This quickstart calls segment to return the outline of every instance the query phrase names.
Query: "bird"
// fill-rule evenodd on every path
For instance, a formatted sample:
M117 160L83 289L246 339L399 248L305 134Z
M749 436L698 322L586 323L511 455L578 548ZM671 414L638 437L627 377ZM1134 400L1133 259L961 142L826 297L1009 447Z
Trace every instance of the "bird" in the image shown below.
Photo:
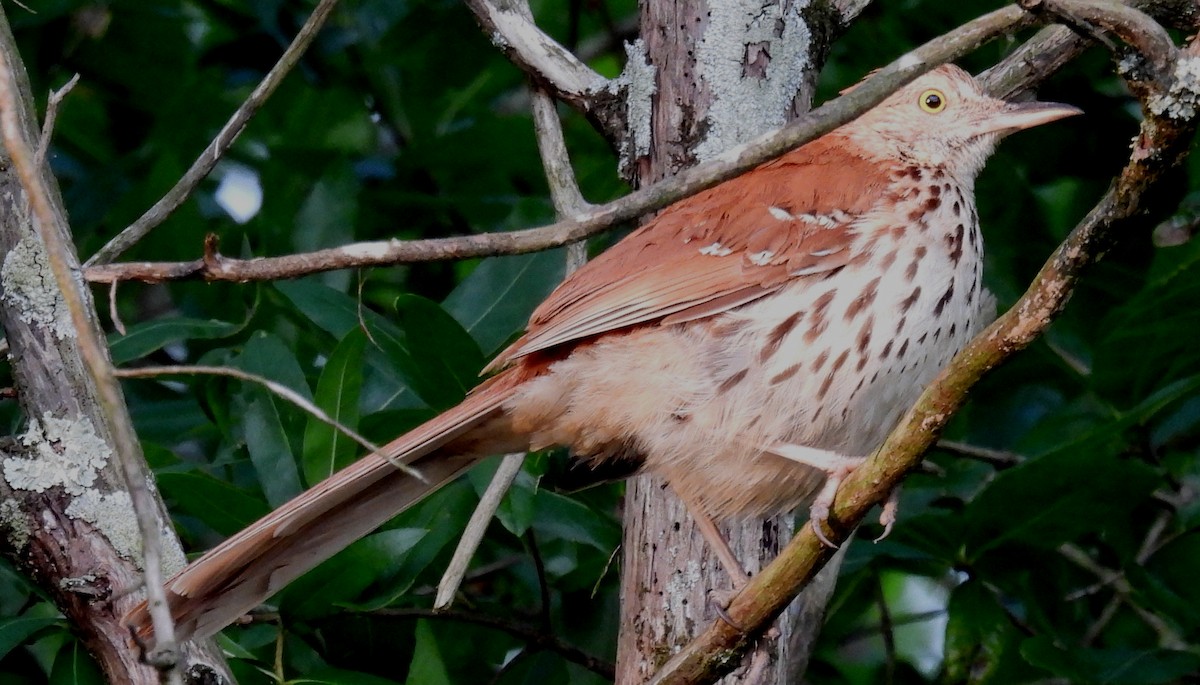
M777 513L807 506L818 531L840 480L880 444L927 383L986 323L982 240L974 193L975 180L1000 139L1013 132L1081 113L1067 104L1004 101L988 96L967 71L945 64L915 79L853 121L718 185L670 205L570 276L535 310L523 335L500 353L485 371L491 374L464 401L312 487L194 561L164 584L179 639L210 637L293 580L488 456L563 445L585 464L627 460L663 477L699 520L715 520ZM148 639L152 624L144 602L124 618L134 634ZM394 466L399 462L419 471L422 479Z

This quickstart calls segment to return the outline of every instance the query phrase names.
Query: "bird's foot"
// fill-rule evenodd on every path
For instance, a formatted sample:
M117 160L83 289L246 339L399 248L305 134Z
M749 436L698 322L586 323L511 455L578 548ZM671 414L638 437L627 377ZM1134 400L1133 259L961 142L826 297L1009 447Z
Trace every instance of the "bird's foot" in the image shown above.
M836 549L839 545L830 540L824 531L837 490L847 475L865 461L865 457L843 455L835 452L794 444L782 443L770 447L767 452L824 472L826 476L824 484L810 507L810 524L815 535L826 546ZM894 516L894 506L892 512Z

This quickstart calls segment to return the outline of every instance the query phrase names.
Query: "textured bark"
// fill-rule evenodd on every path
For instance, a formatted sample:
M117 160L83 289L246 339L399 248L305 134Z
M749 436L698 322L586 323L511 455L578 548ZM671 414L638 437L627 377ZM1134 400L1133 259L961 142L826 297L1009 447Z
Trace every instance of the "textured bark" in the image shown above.
M842 28L841 16L831 6L820 2L741 3L737 2L708 3L703 0L651 0L642 4L641 36L647 60L655 71L656 91L651 102L649 151L631 164L636 184L648 184L708 159L728 147L779 126L810 107L818 72L834 33ZM626 502L622 584L622 627L618 644L617 685L642 683L717 615L710 596L731 588L730 576L719 564L680 501L660 479L643 475L630 481ZM722 683L794 683L805 670L836 576L836 563L795 601L779 622L780 636L768 642ZM745 570L754 575L794 534L793 516L786 515L764 520L747 520L722 526Z
M129 422L129 415L107 416L100 408L95 387L85 367L61 292L48 268L45 245L41 241L26 194L5 151L0 148L0 322L10 346L12 370L20 403L27 420L26 430L0 453L0 526L5 554L49 595L74 626L111 683L158 683L159 673L141 663L119 619L142 595L132 590L141 583L139 564L141 543L128 492L120 476L111 435L116 421ZM184 680L192 683L218 683L232 680L214 644L188 645L184 652ZM38 133L27 78L5 17L0 12L0 47L19 80L25 138L36 143ZM178 563L184 561L179 543L159 501L159 524L165 555ZM53 228L69 241L69 228L54 179L45 171L42 179L51 190L56 220ZM91 324L99 328L93 303L88 295ZM77 256L69 255L73 270L78 270Z

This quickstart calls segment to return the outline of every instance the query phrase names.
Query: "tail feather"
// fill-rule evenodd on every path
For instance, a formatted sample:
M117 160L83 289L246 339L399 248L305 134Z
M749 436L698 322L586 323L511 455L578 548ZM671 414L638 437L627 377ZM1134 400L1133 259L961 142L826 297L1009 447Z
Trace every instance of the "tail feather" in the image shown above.
M518 449L520 441L500 418L503 404L520 380L512 371L492 378L458 405L326 479L196 560L166 583L167 597L180 639L202 638L215 634L307 571L461 474L477 461L491 454ZM149 638L152 624L144 601L127 615L125 621L141 638ZM392 464L398 460L420 471L423 481L401 471Z

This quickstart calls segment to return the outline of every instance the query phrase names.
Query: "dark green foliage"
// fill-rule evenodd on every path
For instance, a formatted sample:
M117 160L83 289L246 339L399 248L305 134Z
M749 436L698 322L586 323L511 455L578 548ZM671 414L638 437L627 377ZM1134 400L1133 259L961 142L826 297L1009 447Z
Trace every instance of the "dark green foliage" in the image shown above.
M949 434L954 440L1021 454L1021 464L1002 469L947 451L930 456L939 473L909 478L896 529L883 543L853 542L810 676L817 683L1009 683L1042 681L1134 684L1195 682L1200 663L1200 502L1200 343L1200 246L1154 247L1148 226L1131 230L1089 275L1048 337L982 383ZM280 255L367 240L425 238L526 228L553 219L518 70L503 60L458 1L345 0L315 44L193 199L125 257L140 260L194 260L211 232L230 256ZM228 365L283 385L373 441L385 442L463 398L487 360L511 340L563 273L564 253L543 254L327 274L267 284L125 284L116 305L129 333L110 337L117 365ZM93 2L36 2L36 15L6 4L38 93L82 75L60 112L52 156L81 254L86 257L133 220L174 183L281 52L313 5L295 0L120 0ZM604 680L559 654L492 626L403 612L424 607L495 465L489 462L325 563L273 599L277 615L226 632L221 641L241 682L348 683L598 683ZM226 377L173 376L126 382L125 390L161 490L190 552L207 548L361 454L358 444L260 385ZM615 658L620 485L565 495L548 486L566 467L560 454L531 455L483 543L458 605L465 612L552 633L603 661ZM1050 82L1041 96L1082 105L1088 116L1007 141L977 185L989 253L987 281L1003 307L1013 303L1052 248L1100 195L1127 152L1136 112L1104 54L1094 50ZM0 568L0 683L99 683L98 672L52 607L5 565ZM874 4L832 53L821 91L828 96L896 55L993 7L995 3L912 1ZM567 140L586 196L600 202L622 193L611 152L581 117L567 114ZM535 3L540 25L562 41L602 37L609 23L636 11L632 0L586 3L576 27L565 3ZM219 208L214 191L234 164L256 173L264 191L261 211L241 225ZM594 59L594 67L611 76L624 58L618 43ZM979 70L1011 46L996 43L963 63ZM880 636L882 597L897 650L888 656ZM20 423L11 402L2 409L9 425Z

